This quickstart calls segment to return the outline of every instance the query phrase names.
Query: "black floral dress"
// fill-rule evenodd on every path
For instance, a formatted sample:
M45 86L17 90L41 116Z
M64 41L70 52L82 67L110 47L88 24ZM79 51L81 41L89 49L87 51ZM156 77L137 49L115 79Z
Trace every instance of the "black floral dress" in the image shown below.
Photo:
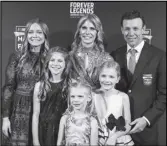
M51 90L47 95L46 99L43 101L41 101L41 105L40 109L41 109L40 113L39 124L39 137L40 145L43 146L56 146L57 142L58 133L59 129L59 123L62 115L65 111L67 107L67 91L62 92L63 86L63 82L65 81L62 81L58 83L50 83L51 85Z
M31 52L27 58L25 63L20 71L17 71L16 68L18 64L19 58L20 60L20 55L17 53L12 54L9 61L6 71L6 78L5 85L3 90L2 103L2 107L3 117L9 117L11 124L11 134L8 142L12 145L30 145L31 141L31 132L32 126L31 128L32 118L32 108L33 92L35 83L39 80L40 74L40 66L39 53Z

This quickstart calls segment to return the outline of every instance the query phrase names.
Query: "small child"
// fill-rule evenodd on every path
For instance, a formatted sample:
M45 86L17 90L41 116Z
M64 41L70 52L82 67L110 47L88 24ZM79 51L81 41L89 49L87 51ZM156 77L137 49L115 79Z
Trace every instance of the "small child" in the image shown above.
M119 82L120 76L120 68L118 63L114 61L108 61L104 63L103 64L103 65L99 67L98 76L99 77L100 89L96 90L94 94L93 93L93 98L95 102L95 107L97 114L101 132L98 133L104 133L100 136L99 134L99 144L102 145L108 145L106 144L113 145L132 145L134 144L130 135L127 135L131 128L129 124L131 121L130 104L128 95L122 92L115 89L115 85Z
M91 91L91 87L87 84L79 82L71 83L71 84L69 88L69 107L66 111L64 115L62 117L60 121L58 137L57 145L66 145L70 146L72 145L79 146L84 145L82 146L91 145L98 145L98 127L96 119L92 116L93 102L92 103Z

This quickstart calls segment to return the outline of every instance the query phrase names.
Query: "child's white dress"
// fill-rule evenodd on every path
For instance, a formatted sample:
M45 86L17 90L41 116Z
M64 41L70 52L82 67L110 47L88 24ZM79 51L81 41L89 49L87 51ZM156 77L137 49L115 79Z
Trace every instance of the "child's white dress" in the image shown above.
M101 131L105 132L102 134L106 137L110 135L108 133L109 131L108 129L104 122L104 119L109 118L107 117L111 114L113 114L117 120L120 116L123 116L124 118L123 111L123 96L128 96L124 93L119 91L117 94L112 95L112 97L109 97L107 103L106 102L106 101L102 95L103 94L93 94L95 105L96 110L98 115L98 117L100 124L99 123ZM117 139L116 145L134 145L134 143L130 135L126 135L118 138ZM105 141L100 139L99 139L99 141ZM108 105L110 106L107 106Z

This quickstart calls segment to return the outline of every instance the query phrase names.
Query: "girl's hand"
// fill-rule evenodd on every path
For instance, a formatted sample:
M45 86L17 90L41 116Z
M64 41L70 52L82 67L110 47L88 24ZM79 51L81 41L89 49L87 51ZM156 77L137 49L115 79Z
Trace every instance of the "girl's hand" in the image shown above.
M109 137L113 137L111 136L115 135L116 131L116 126L114 126L114 127L111 131L109 128Z
M114 137L110 137L110 139L109 137L105 145L114 146L116 145L116 140L118 139Z
M116 145L117 136L115 132L116 132L116 128L115 126L111 132L110 130L109 137L107 140L105 145L109 145L113 146Z
M3 131L3 133L5 136L9 137L9 133L11 133L11 124L10 124L10 121L8 117L3 118L2 131ZM9 132L9 133L8 132Z

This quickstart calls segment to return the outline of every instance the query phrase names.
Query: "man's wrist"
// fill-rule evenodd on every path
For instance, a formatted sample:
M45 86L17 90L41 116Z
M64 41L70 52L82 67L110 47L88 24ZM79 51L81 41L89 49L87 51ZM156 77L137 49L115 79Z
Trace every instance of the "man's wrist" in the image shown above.
M148 119L144 116L141 118L144 118L148 126L150 126L151 125Z

